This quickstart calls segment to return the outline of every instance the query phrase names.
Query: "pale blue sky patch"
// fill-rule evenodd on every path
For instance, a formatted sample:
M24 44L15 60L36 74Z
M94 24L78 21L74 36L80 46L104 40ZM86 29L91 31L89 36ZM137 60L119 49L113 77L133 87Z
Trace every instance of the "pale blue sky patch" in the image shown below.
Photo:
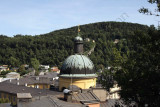
M158 22L154 20L159 20L159 18L155 18L155 16L149 16L138 13L138 9L144 6L145 7L150 7L153 11L156 5L152 5L147 2L147 0L0 0L0 34L3 34L8 36L12 36L17 34L30 35L35 35L47 33L56 30L70 27L78 25L105 21L115 21L119 18L123 19L122 21L127 22L138 23L148 25L154 24L156 27ZM124 13L128 15L125 18L123 15Z

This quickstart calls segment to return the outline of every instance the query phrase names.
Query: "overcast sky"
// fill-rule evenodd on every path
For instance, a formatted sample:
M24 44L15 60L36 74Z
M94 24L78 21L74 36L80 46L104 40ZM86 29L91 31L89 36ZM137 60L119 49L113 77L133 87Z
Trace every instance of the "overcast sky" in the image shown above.
M13 36L17 34L28 35L36 35L41 34L48 33L52 31L60 29L67 28L74 26L98 22L107 21L119 21L137 23L148 25L154 24L156 26L158 25L158 21L160 18L153 16L144 15L139 13L138 9L144 6L153 9L155 8L155 5L152 5L147 2L147 0L0 0L0 34L6 35L9 36Z

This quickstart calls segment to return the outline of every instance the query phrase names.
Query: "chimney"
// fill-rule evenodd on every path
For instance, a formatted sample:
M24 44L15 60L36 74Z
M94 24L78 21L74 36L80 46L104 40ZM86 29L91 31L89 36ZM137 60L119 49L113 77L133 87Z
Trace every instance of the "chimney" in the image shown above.
M65 89L63 90L64 96L64 100L68 102L72 102L72 91L67 89Z

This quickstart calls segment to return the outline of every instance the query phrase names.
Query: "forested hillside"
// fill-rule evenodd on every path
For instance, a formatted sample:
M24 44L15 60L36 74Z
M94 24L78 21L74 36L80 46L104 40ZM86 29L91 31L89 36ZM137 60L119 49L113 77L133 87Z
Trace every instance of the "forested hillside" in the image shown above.
M17 35L13 37L9 37L2 35L0 35L0 64L8 64L16 66L18 66L21 64L29 64L31 58L37 58L40 62L42 64L56 65L60 67L65 58L70 55L74 53L73 48L74 50L74 44L73 40L77 35L77 27L71 27L73 28L64 29L51 32L47 34L33 36L27 35ZM150 27L142 25L130 23L118 22L99 22L101 23L96 23L84 25L80 26L81 32L80 32L83 39L88 38L92 39L91 40L90 42L85 42L84 47L85 45L85 51L89 50L91 48L92 40L95 40L96 46L94 52L89 56L97 68L102 67L110 66L114 60L117 56L115 58L115 54L120 53L120 57L123 57L124 59L125 60L131 51L129 47L130 43L128 38L133 35L135 31L139 30L146 31Z

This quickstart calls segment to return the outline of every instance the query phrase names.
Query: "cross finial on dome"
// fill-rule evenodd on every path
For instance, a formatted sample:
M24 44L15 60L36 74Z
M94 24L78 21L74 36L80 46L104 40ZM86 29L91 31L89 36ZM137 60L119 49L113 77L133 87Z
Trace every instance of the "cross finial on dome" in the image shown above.
M78 36L80 36L80 25L78 25Z
M78 25L78 34L80 31L80 25Z
M75 38L74 41L77 42L83 42L83 40L80 34L80 25L78 25L78 29L77 30L78 34Z

